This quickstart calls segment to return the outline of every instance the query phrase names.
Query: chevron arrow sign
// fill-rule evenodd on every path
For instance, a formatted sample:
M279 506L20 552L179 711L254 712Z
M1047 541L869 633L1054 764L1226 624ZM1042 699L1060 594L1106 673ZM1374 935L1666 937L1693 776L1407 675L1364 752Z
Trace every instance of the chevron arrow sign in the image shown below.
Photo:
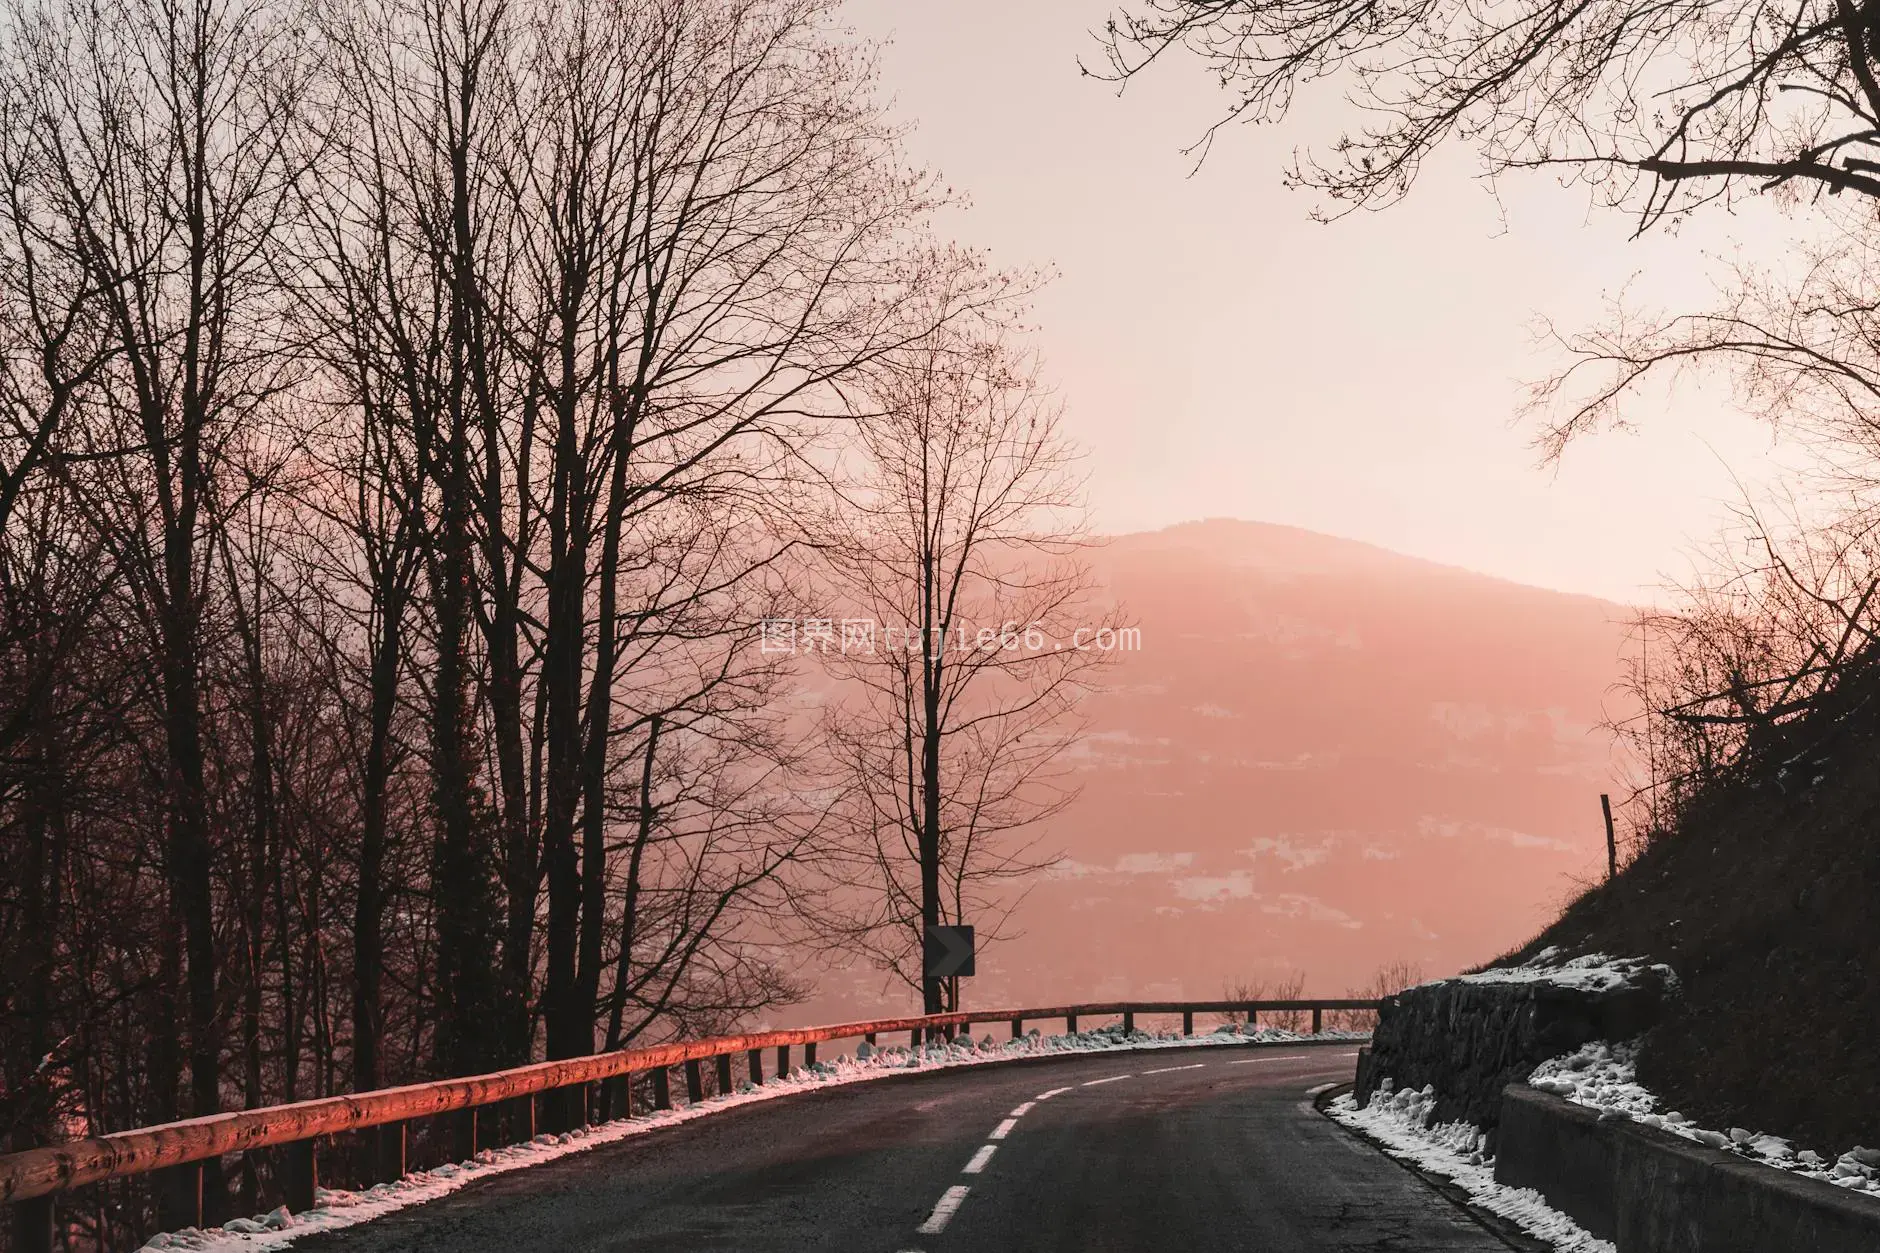
M927 926L924 937L924 975L928 978L949 978L957 976L973 976L975 972L974 928L970 926Z

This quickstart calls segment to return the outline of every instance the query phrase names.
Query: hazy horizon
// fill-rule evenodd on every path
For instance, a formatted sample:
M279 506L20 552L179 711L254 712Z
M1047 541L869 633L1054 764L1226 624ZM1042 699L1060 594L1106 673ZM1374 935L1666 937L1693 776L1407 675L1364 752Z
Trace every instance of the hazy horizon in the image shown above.
M1386 542L1269 519L1214 514L1178 519L1166 523L1127 530L1092 532L1091 539L1096 546L1134 538L1158 535L1184 528L1202 528L1216 525L1282 529L1321 539L1357 546L1390 556L1446 570L1525 588L1598 601L1616 609L1629 611L1650 604L1644 599L1621 600L1595 592L1552 585L1409 551Z
M1025 835L1044 868L1017 881L1009 941L982 944L978 975L962 993L971 1008L1094 998L1217 996L1234 981L1277 983L1298 975L1309 995L1345 995L1391 963L1412 963L1432 978L1488 961L1526 940L1599 871L1604 852L1598 793L1625 794L1625 765L1602 724L1615 713L1626 606L1394 552L1387 547L1282 524L1215 518L1110 537L1087 554L1103 588L1139 627L1139 646L1120 652L1084 704L1085 732L1065 757L1076 798ZM778 1010L774 1021L794 1025L903 1011L912 993L876 968L837 963L805 1003ZM976 920L989 931L1001 926L992 912Z

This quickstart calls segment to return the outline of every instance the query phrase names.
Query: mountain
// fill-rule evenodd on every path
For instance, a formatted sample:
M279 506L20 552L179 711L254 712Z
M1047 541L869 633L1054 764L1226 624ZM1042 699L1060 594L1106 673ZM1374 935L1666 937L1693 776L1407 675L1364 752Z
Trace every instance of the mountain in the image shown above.
M1431 977L1486 960L1524 940L1549 921L1574 884L1603 870L1604 837L1598 799L1615 772L1609 735L1598 727L1620 669L1624 608L1606 602L1512 583L1295 528L1217 519L1112 539L1090 555L1102 582L1141 629L1138 650L1118 654L1102 693L1088 700L1089 733L1072 754L1082 793L1038 832L1041 848L1062 858L1032 882L1012 921L1021 935L982 953L967 1006L1130 997L1219 997L1228 982L1271 982L1299 970L1309 995L1339 995L1388 962L1415 961ZM905 994L854 968L823 979L821 994L793 1018L905 1006Z

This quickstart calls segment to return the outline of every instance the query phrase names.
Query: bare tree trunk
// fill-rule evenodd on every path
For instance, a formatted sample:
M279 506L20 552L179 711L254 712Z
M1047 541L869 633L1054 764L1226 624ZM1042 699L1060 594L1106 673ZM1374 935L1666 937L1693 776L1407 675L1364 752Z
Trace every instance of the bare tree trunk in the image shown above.
M391 723L396 701L402 648L403 593L382 585L369 681L368 740L362 775L363 804L360 836L358 882L354 911L353 1090L366 1091L380 1087L384 1028L382 992L384 965L385 860L387 837L387 791L390 777Z

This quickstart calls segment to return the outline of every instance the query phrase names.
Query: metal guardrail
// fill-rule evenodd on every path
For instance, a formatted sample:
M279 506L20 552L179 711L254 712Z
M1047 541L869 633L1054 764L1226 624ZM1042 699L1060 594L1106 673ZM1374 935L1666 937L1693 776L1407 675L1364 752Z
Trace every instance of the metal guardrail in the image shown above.
M195 1197L195 1225L200 1225L202 1164L227 1154L283 1145L288 1150L280 1173L290 1212L312 1209L318 1177L316 1138L377 1127L382 1131L376 1173L388 1180L404 1175L409 1121L529 1098L515 1143L534 1138L539 1113L534 1096L557 1096L551 1117L564 1131L631 1110L633 1075L651 1078L654 1109L671 1108L670 1069L683 1066L690 1102L703 1099L702 1061L716 1060L718 1092L732 1090L732 1057L745 1053L751 1082L762 1083L762 1051L776 1049L776 1074L788 1073L792 1047L804 1048L804 1065L815 1065L818 1043L909 1031L911 1043L970 1031L972 1024L1008 1022L1014 1039L1023 1034L1025 1021L1062 1020L1075 1033L1079 1019L1120 1016L1125 1030L1133 1029L1136 1015L1182 1015L1184 1035L1193 1035L1195 1013L1244 1013L1253 1024L1261 1012L1310 1013L1313 1033L1318 1033L1326 1010L1375 1010L1379 1001L1358 999L1098 1003L1038 1008L966 1011L723 1036L526 1065L491 1073L213 1115L60 1143L0 1157L0 1204L13 1204L22 1253L50 1253L55 1194L97 1182L165 1170L192 1172L179 1191ZM469 1156L502 1141L480 1137L482 1118L467 1120Z

